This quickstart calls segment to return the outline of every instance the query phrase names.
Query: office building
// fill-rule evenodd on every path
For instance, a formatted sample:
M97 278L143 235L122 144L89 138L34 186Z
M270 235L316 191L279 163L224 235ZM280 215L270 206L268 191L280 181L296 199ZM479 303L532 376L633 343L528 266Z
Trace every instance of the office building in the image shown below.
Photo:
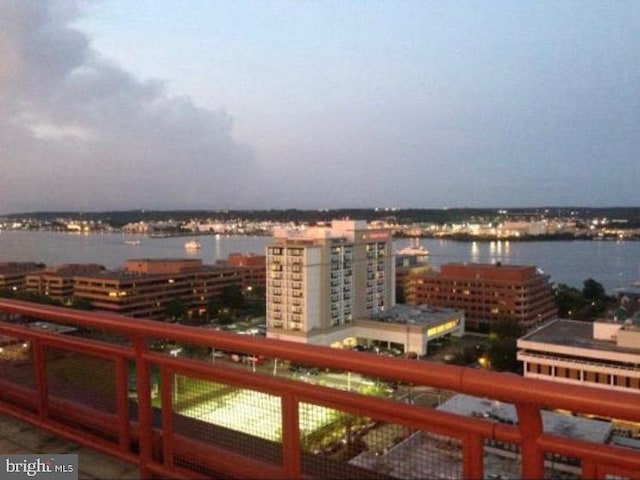
M518 360L523 361L524 376L571 384L581 384L613 390L626 391L640 394L640 316L623 321L603 321L590 322L571 320L555 320L518 339Z
M548 277L533 266L522 266L494 264L467 264L451 263L440 266L440 271L410 277L408 289L411 293L407 300L414 304L427 304L433 306L460 309L465 312L466 325L469 330L488 332L496 325L502 322L515 322L526 331L557 317L553 291Z
M94 308L130 316L157 319L165 319L168 305L175 300L183 302L190 315L206 313L207 305L210 299L221 294L224 288L229 285L242 285L242 272L236 268L220 266L205 266L200 259L135 259L127 261L124 269L117 271L106 271L96 275L82 275L74 277L74 296L88 300Z
M44 265L31 262L4 262L0 264L0 290L10 290L15 291L24 289L26 282L26 278L27 274L37 272L43 270Z
M242 285L243 291L247 294L258 292L260 295L264 294L266 287L266 255L257 255L253 253L230 253L224 265L231 267L236 268L242 271Z
M74 276L91 275L95 275L105 270L103 266L96 264L66 264L61 266L48 267L42 270L26 275L26 290L32 292L48 296L51 298L62 301L71 297L74 295Z

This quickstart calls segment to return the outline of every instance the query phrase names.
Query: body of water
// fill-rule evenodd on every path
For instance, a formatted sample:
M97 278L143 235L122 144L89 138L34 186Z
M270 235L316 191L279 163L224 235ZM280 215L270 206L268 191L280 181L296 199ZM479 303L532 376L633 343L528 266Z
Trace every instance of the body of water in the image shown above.
M108 234L91 234L87 235L49 232L0 231L0 261L33 261L53 265L68 263L99 263L110 269L121 267L130 258L201 258L205 264L212 264L234 252L250 252L264 254L265 249L271 237L228 236L209 236L154 238L138 235ZM609 294L614 289L640 280L640 242L587 241L507 242L465 242L425 239L421 242L430 252L429 263L435 266L451 262L493 263L499 261L505 264L535 265L551 276L552 281L580 287L586 278L593 278L603 284ZM184 248L185 242L193 239L202 244L200 249L189 251ZM395 240L395 250L409 245L408 239Z

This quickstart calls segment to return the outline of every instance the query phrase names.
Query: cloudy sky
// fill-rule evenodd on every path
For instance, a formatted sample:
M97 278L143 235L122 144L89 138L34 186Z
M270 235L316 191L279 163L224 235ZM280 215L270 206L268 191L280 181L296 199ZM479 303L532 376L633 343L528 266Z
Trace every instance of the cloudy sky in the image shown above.
M325 0L184 0L0 0L0 213L41 210L311 208L356 207L395 207L640 206L640 1L599 1Z

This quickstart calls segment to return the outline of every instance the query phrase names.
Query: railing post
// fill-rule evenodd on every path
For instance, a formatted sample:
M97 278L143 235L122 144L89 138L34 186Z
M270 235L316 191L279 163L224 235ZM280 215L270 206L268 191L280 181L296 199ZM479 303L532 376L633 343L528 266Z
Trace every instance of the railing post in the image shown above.
M35 384L37 395L37 409L40 420L44 420L48 418L49 411L48 406L48 393L46 369L46 361L44 353L44 348L40 340L36 339L32 340L33 363Z
M299 418L299 404L296 398L291 395L285 395L281 396L282 426L283 465L286 479L301 478L301 454L300 441Z
M602 478L602 476L599 476L597 466L591 459L587 458L581 458L581 478L590 478L594 479L598 478Z
M131 439L129 425L128 389L128 373L125 359L121 357L117 357L115 361L116 391L119 440L120 449L125 452L129 452L131 448Z
M522 479L539 479L544 478L544 453L538 448L538 439L543 433L541 416L539 407L537 405L528 403L517 403L516 407L518 418L518 423L521 434L522 441L521 448L521 455Z
M484 464L484 445L482 437L475 435L469 435L464 438L463 449L463 478L468 479L480 480L483 478Z
M174 466L174 458L173 453L174 449L173 442L173 429L172 422L173 402L178 400L172 398L172 386L177 380L177 376L175 372L170 371L164 366L161 371L160 386L161 402L162 408L161 412L162 422L162 436L163 462L165 466L170 468Z
M151 478L153 473L146 467L152 462L153 456L153 435L151 398L150 369L148 364L143 358L143 354L146 350L144 337L136 336L132 338L136 359L136 384L137 390L139 438L140 464L140 473L142 478Z

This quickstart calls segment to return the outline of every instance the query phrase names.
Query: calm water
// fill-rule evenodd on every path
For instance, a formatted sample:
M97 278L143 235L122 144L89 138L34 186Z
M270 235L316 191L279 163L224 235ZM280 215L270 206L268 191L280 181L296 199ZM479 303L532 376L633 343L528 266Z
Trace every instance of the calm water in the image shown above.
M430 251L429 263L436 266L449 262L491 262L500 261L505 264L533 264L551 275L552 281L581 287L584 279L591 277L602 283L609 293L616 287L627 285L634 281L640 281L640 242L578 241L531 242L478 242L472 243L443 240L423 240L422 244ZM192 238L186 237L152 238L144 236L113 234L85 235L45 232L0 231L0 261L35 261L53 265L65 263L98 263L110 268L121 267L128 258L199 258L209 265L233 252L245 252L264 253L265 246L271 241L269 237L223 236L205 236L193 237L202 245L201 249L192 252L184 250L184 243ZM396 249L409 245L409 240L396 240ZM129 245L125 241L139 241L140 245Z

